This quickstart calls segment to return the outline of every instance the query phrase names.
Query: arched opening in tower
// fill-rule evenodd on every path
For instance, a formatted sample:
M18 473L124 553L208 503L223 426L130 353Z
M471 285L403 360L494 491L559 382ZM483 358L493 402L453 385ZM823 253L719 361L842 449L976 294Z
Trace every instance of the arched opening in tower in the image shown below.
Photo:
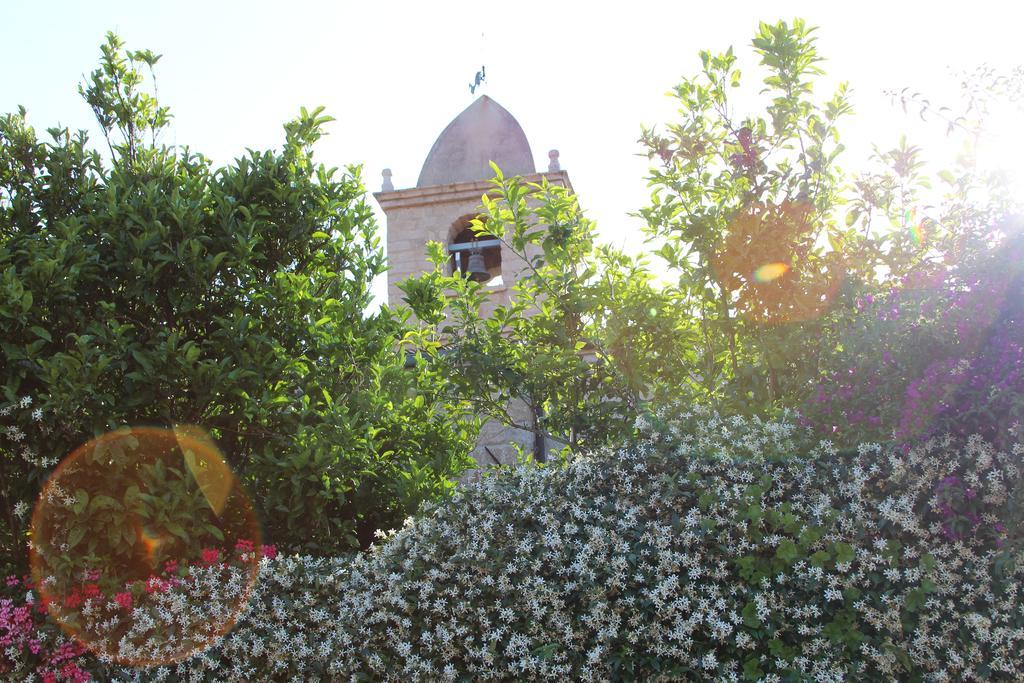
M470 225L472 217L462 217L453 225L452 236L449 240L448 249L450 255L449 268L450 273L460 272L465 276L484 282L488 286L499 286L503 284L501 263L501 241L488 235L477 235Z

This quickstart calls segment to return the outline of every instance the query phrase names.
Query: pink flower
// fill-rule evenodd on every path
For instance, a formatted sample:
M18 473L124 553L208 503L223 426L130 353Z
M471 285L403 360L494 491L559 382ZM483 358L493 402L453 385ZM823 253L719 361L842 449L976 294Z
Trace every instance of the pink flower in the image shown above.
M56 650L50 655L50 664L59 664L83 655L86 651L85 647L76 641L71 642L66 642L58 646Z
M261 554L266 558L272 560L276 558L277 554L276 545L261 545Z
M64 679L73 683L84 683L89 680L89 675L78 668L74 662L69 662L61 668L61 675Z
M217 562L220 556L220 550L211 548L202 549L202 562L206 565L211 565Z
M123 592L115 594L115 600L119 606L123 609L131 609L133 601L132 593L127 592Z
M235 551L241 554L247 554L252 552L254 548L254 545L252 541L247 539L241 539L236 542Z

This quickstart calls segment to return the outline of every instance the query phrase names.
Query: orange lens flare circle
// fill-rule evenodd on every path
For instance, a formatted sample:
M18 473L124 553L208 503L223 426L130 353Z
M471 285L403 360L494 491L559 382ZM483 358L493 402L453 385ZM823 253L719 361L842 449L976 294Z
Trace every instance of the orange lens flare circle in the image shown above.
M38 601L63 630L99 656L129 666L160 666L184 660L214 644L233 627L250 598L258 575L261 547L260 526L249 497L209 436L197 427L121 429L88 441L63 460L44 485L34 510L31 525L30 564Z

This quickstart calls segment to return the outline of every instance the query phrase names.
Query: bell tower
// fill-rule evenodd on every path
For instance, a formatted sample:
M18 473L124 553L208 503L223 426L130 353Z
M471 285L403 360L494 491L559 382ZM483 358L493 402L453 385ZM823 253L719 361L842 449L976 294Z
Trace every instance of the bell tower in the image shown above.
M529 143L519 123L506 109L484 94L458 115L440 134L426 157L415 188L394 189L390 169L384 169L382 190L374 195L387 216L388 302L393 306L403 302L398 283L432 269L425 251L429 240L447 245L450 270L459 269L488 288L491 307L508 303L512 285L527 266L523 259L506 249L500 241L476 237L470 228L470 221L477 215L482 196L491 189L492 160L506 176L521 175L528 182L539 183L542 178L573 191L567 173L560 168L557 149L549 152L548 171L537 173ZM562 445L541 434L537 415L532 412L524 401L515 399L506 410L518 425L532 425L533 430L509 426L490 419L484 423L472 455L481 467L516 462L517 448L540 455ZM472 472L465 477L466 481L475 478Z
M550 183L572 188L567 173L559 168L557 150L550 151L548 172L538 173L528 141L520 125L508 111L490 97L483 95L478 98L448 124L434 143L424 163L416 187L396 190L392 184L390 168L384 171L382 189L374 195L386 215L387 230L386 247L390 269L388 273L388 303L393 306L403 299L397 283L431 269L426 256L426 245L431 240L447 245L450 256L450 268L459 270L484 283L496 305L507 302L510 288L526 264L497 240L476 239L469 227L478 210L481 198L491 187L489 181L494 176L489 163L495 162L506 176L521 175L529 182L539 182L543 176Z

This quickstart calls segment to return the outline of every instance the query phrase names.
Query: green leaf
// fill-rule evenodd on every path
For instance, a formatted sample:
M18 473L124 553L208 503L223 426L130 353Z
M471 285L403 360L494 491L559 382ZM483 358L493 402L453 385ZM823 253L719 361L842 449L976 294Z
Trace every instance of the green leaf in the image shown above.
M837 562L848 563L853 562L855 555L854 549L848 544L843 542L839 542L834 545L835 558Z
M923 607L926 599L926 591L922 588L917 588L908 592L905 598L904 605L907 610L911 612L916 612Z
M758 657L754 656L747 659L744 664L743 671L744 677L746 680L757 681L765 674L759 665L760 661Z
M787 538L782 540L779 544L776 551L776 557L788 563L794 562L800 555L798 548L792 540Z
M72 511L77 515L81 515L86 509L89 503L90 498L88 492L83 489L77 489L75 492L75 501L71 507Z
M822 550L816 552L810 556L809 560L811 565L817 567L822 567L831 560L831 555L826 551Z
M167 531L187 542L190 540L188 534L180 524L176 522L169 522L166 526Z
M75 525L69 532L67 541L68 551L74 549L82 540L86 532L86 527L83 525Z
M753 601L749 601L744 607L741 615L746 626L756 629L761 627L764 624L758 614L756 605Z
M153 366L149 358L143 353L136 349L131 349L131 355L142 368L149 374L153 374Z
M52 338L49 332L43 328L38 326L32 326L30 329L36 336L48 342L52 342Z
M748 508L744 516L751 521L755 525L759 524L760 520L762 519L763 513L761 506L757 504L751 504Z
M122 504L110 496L103 494L101 494L94 497L89 504L89 509L94 511L99 510L110 509L119 510L123 509Z
M195 362L199 358L201 354L201 350L198 345L194 345L189 346L185 352L185 359L187 363L191 364Z
M811 546L821 539L824 533L824 531L819 527L813 526L809 526L801 531L799 538L801 544L805 546Z

